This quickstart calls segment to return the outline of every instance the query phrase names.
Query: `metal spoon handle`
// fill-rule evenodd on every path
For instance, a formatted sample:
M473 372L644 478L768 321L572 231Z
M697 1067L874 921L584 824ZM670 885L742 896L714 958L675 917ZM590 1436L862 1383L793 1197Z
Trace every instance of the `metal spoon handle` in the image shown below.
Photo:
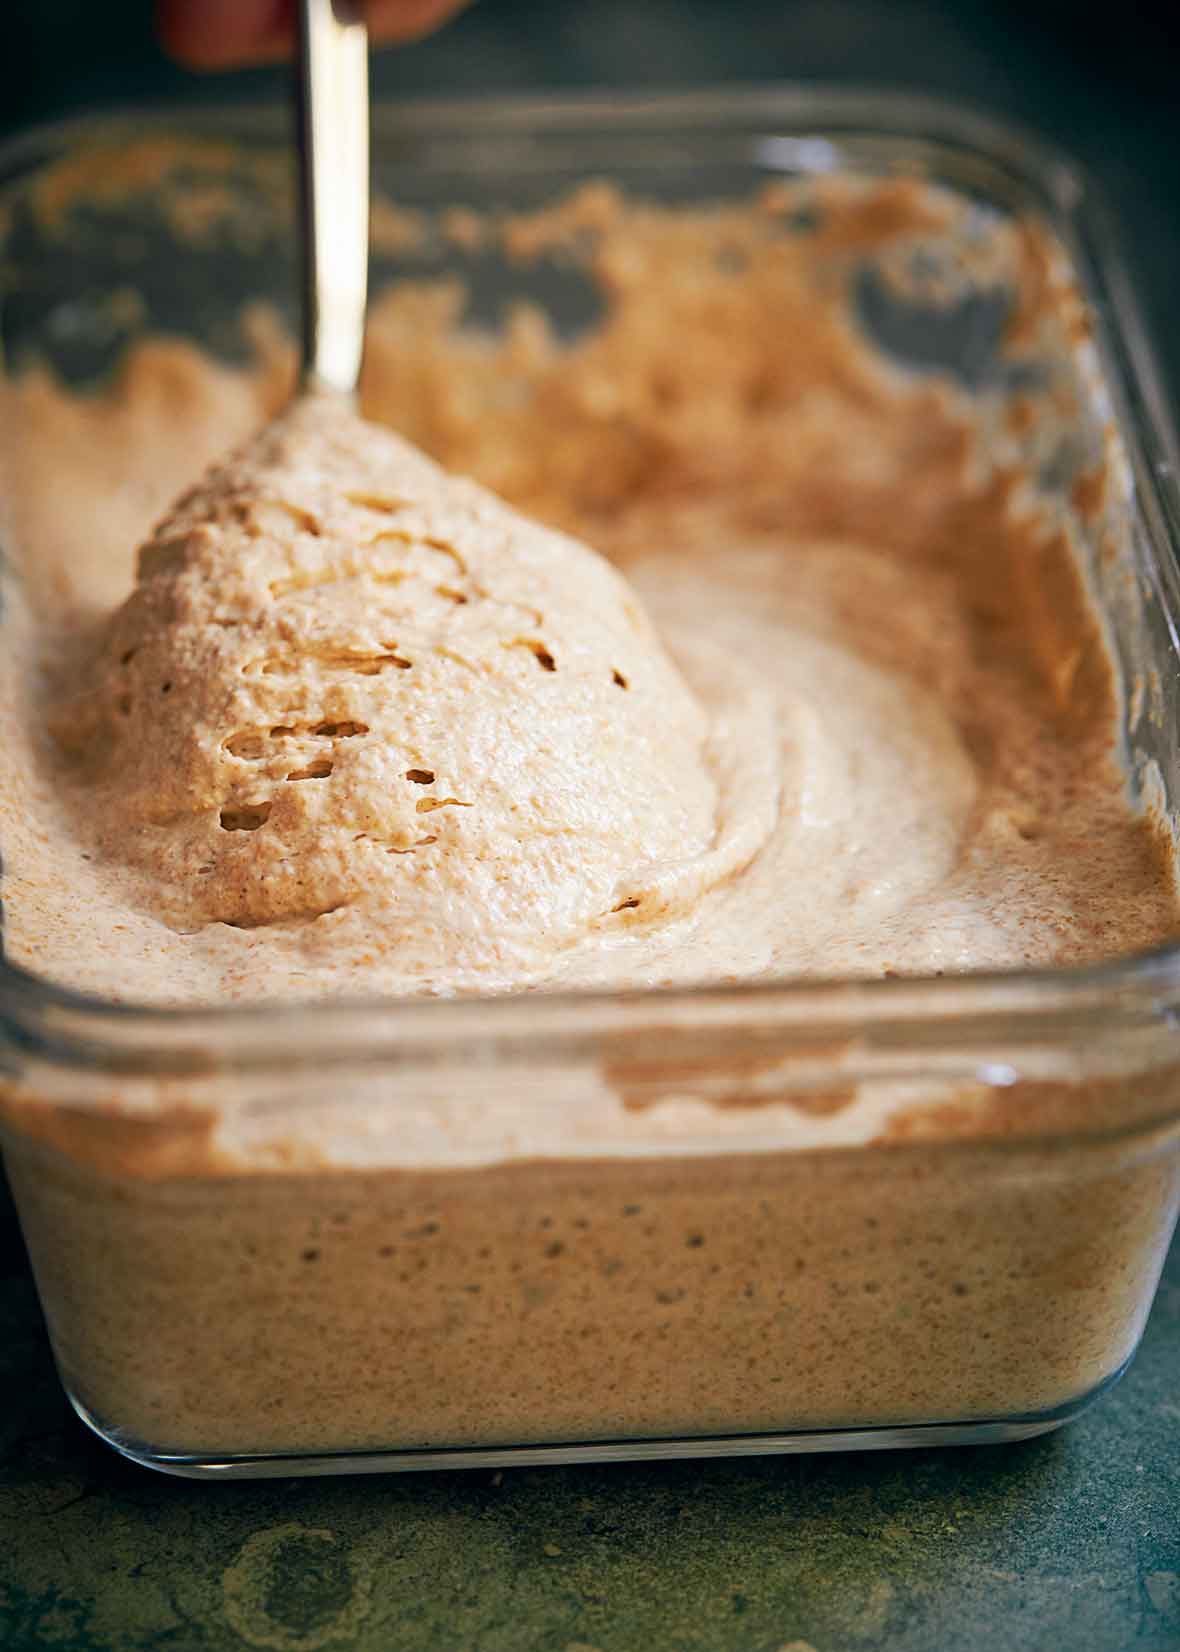
M303 302L303 388L353 394L358 384L363 349L369 237L369 140L368 45L366 25L350 14L343 0L299 0L298 97L298 144L302 218Z

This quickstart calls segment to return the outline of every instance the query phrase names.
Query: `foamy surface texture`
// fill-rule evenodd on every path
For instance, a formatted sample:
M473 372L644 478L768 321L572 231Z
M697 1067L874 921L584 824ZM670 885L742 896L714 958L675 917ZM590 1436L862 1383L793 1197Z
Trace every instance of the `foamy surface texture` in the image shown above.
M195 1002L904 973L1096 959L1156 942L1176 928L1175 894L1150 827L1130 815L1114 756L1116 706L1108 661L1061 521L1028 506L1020 473L986 461L969 402L942 379L905 376L867 346L850 317L849 291L865 253L949 224L954 205L912 184L832 187L826 228L788 234L789 190L750 207L675 215L591 189L551 216L500 227L514 251L587 243L612 305L598 330L564 345L528 310L497 339L460 326L461 294L446 284L396 290L374 314L363 420L329 397L299 403L268 425L290 386L290 350L268 334L258 374L234 373L175 341L141 344L114 384L87 400L34 371L6 388L5 496L27 600L9 620L3 796L8 950L36 972L112 999ZM1009 256L1067 314L1043 245L1015 240Z

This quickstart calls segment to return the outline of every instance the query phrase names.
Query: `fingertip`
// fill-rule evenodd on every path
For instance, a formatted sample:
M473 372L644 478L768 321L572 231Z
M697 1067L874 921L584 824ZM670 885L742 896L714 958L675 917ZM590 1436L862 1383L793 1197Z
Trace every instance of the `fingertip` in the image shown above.
M155 0L155 29L165 51L185 66L197 70L216 70L271 61L289 51L293 42L294 20L292 0Z
M273 61L291 53L295 34L295 0L155 0L155 24L157 35L166 52L185 66L197 70L217 70ZM468 0L358 0L357 9L366 21L373 44L403 43L416 40L438 28L465 5Z
M360 7L374 44L406 43L419 39L440 27L467 4L470 0L365 0Z

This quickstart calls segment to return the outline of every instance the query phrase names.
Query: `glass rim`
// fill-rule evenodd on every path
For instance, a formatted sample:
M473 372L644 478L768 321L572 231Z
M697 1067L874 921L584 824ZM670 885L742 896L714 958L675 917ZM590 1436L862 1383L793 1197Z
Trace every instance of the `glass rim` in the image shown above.
M1032 1043L1146 1029L1180 1014L1180 940L1157 948L1089 965L876 979L763 978L730 986L708 984L629 991L536 989L494 996L347 998L182 1007L108 1001L51 982L0 955L0 1071L7 1064L3 1052L114 1074L170 1076L299 1064L363 1052L370 1059L439 1060L482 1063L513 1050L570 1055L604 1038L681 1033L738 1038L772 1030L781 1047L814 1048L820 1039L920 1046L924 1056ZM1180 451L1156 360L1109 216L1081 168L1039 136L974 108L904 91L766 84L651 92L601 90L378 102L373 111L373 138L471 139L473 134L549 136L591 127L618 139L621 127L658 132L680 122L706 134L766 123L786 124L794 138L841 141L905 139L931 153L965 152L1007 173L1051 206L1051 225L1072 256L1135 479L1136 499L1158 566L1180 609ZM230 141L283 133L290 116L277 100L196 106L130 108L31 127L0 143L0 192L77 145L179 131ZM827 170L822 152L797 143L776 168L793 174Z
M1073 205L1090 186L1079 166L1059 147L1029 126L993 114L981 105L898 88L768 81L662 89L569 88L527 93L475 93L453 97L375 98L370 112L374 137L387 140L401 136L462 136L471 122L501 134L533 132L539 125L552 132L620 122L659 128L673 122L720 127L741 121L785 120L792 124L817 123L838 131L846 127L971 149L991 161L1004 163L1050 192L1061 206ZM25 165L45 159L46 149L71 148L78 143L173 128L208 129L208 135L224 137L227 120L237 134L284 136L293 117L286 101L278 98L229 98L181 106L163 102L134 103L31 124L0 141L0 188Z

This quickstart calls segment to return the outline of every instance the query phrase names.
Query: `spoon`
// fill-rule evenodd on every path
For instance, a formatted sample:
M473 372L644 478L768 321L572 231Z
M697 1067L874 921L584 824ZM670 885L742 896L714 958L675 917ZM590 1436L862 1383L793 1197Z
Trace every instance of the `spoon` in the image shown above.
M369 120L367 28L343 0L299 0L297 67L297 136L300 190L303 338L301 393L331 392L354 400L360 375L365 321L369 231Z
M367 30L335 0L300 0L298 73L304 340L301 379L290 405L179 499L140 549L136 587L108 622L84 682L57 716L74 749L93 754L92 791L103 854L138 867L161 918L183 935L209 930L235 997L255 968L331 983L331 997L372 963L403 990L436 980L446 990L533 978L548 953L605 924L643 922L732 870L733 848L715 850L717 789L702 759L702 713L617 576L586 548L520 516L472 482L452 476L394 432L362 420L356 406L365 324L368 247Z

